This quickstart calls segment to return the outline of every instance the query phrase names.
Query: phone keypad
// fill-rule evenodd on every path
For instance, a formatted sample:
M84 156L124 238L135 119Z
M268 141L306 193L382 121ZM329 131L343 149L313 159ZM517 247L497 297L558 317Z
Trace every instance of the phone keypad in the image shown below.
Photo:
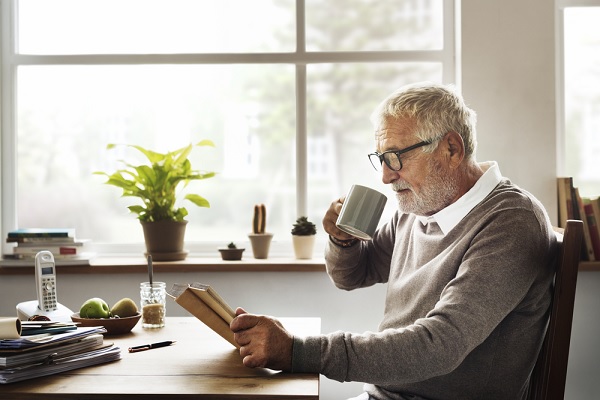
M42 278L42 286L43 290L42 297L43 295L42 302L45 307L45 311L57 310L57 303L55 285L55 281L53 277L51 278Z

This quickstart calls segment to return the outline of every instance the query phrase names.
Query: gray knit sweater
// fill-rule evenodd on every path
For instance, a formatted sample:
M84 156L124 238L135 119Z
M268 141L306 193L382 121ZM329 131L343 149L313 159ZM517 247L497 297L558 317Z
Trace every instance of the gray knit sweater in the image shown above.
M378 283L388 283L384 316L377 332L354 333L340 332L294 339L293 372L318 372L334 380L366 382L365 389L376 399L456 399L516 400L525 398L529 377L541 344L547 321L557 242L548 217L541 204L531 195L504 178L493 191L444 236L435 221L423 225L414 215L398 213L374 235L373 240L348 248L340 248L330 243L326 251L327 271L337 287L348 290L369 286Z

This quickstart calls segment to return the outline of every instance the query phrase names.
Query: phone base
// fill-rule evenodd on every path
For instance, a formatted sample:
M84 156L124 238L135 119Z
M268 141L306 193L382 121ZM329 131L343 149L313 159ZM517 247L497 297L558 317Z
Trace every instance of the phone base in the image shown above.
M28 301L17 304L16 308L17 314L18 319L22 321L27 321L31 317L35 315L42 315L47 317L53 321L67 322L71 322L71 316L73 313L71 310L59 303L57 303L57 310L49 311L44 311L38 308L38 301L36 300Z

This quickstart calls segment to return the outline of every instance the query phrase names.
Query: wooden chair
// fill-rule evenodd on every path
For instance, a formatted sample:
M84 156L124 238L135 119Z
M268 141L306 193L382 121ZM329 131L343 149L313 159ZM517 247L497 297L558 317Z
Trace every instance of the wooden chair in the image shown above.
M578 220L568 220L563 235L557 234L560 246L558 256L549 323L544 341L530 380L528 400L563 400L565 388L574 304L578 271L583 237L583 222Z

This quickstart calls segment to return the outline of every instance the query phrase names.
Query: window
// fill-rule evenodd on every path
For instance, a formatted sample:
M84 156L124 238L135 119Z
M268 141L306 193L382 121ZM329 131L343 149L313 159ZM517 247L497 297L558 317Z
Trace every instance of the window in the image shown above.
M372 171L366 155L374 146L368 116L377 103L400 85L423 80L451 83L455 81L454 2L423 0L370 1L264 0L13 0L2 2L2 233L17 227L72 227L80 238L87 238L111 251L144 241L141 229L126 207L135 201L121 198L119 189L106 185L94 171L114 171L118 159L135 160L135 152L105 151L108 143L138 144L159 151L172 150L192 142L210 138L217 147L196 149L191 161L195 168L218 172L217 177L192 183L185 189L208 198L211 208L198 208L190 204L186 240L192 248L214 250L216 244L247 241L254 203L267 205L267 229L275 234L273 243L290 241L289 232L298 215L306 215L319 225L331 201L345 193L354 182L386 190Z
M559 3L559 19L562 23L562 52L563 82L560 86L564 94L563 110L558 110L563 116L564 144L558 147L564 149L562 170L564 175L572 176L582 195L587 197L600 195L600 165L597 158L600 153L600 93L597 89L600 85L600 32L597 27L600 16L600 0L564 0Z

